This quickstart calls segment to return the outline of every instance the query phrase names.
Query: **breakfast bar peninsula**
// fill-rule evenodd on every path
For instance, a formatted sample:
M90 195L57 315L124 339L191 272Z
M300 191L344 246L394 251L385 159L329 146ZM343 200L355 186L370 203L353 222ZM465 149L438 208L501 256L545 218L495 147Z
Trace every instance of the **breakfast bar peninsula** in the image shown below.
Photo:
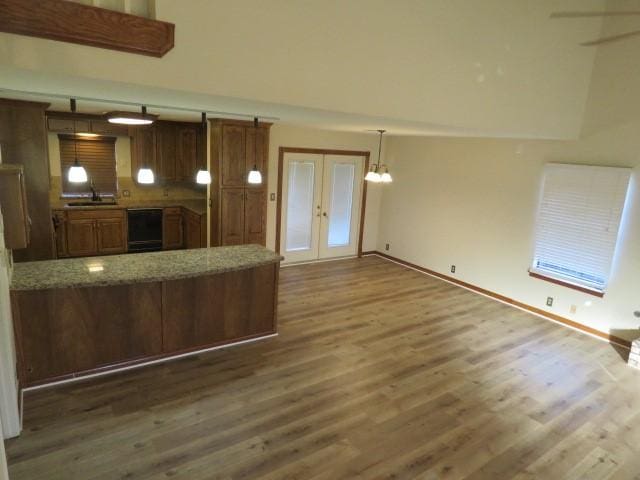
M11 286L11 296L21 388L134 365L163 358L276 334L277 290L280 255L258 245L233 246L19 263L15 264Z

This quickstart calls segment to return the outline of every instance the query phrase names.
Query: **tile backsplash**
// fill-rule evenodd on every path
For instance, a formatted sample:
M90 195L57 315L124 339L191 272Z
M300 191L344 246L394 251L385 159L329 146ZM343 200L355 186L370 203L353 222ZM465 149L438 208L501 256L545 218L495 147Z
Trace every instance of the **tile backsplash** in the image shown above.
M192 186L180 184L160 185L138 185L130 177L118 177L118 193L117 198L123 198L123 193L125 190L129 192L127 199L132 201L182 199L189 199L206 198L206 187ZM51 176L50 199L53 203L59 201L61 197L61 177L57 176Z

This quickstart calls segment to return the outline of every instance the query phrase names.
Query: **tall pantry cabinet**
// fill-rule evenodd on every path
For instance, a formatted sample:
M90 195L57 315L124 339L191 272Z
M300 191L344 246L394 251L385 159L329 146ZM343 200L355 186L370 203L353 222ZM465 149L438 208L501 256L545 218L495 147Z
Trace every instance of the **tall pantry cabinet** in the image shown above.
M256 131L253 122L223 119L214 119L210 121L211 131L211 171L212 175L211 196L211 246L250 244L266 244L266 218L268 187L268 160L270 123L259 123ZM247 182L247 176L256 165L262 176L262 184L252 185Z

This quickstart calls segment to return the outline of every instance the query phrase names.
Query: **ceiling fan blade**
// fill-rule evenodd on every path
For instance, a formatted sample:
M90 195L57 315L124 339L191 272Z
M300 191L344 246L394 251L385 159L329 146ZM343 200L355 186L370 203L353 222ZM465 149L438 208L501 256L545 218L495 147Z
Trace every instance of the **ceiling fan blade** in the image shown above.
M582 46L594 46L619 41L631 37L640 35L640 30L635 30L637 31L633 31L621 34L605 37L600 38L592 41L581 43Z
M569 11L567 12L553 12L550 14L550 18L574 18L595 17L618 16L629 16L640 15L640 11L614 11L606 12L574 11Z

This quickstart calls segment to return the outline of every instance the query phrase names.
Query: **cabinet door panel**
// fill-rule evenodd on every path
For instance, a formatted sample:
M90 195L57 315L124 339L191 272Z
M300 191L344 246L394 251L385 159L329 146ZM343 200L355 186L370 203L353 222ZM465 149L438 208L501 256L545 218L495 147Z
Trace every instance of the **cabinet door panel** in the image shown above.
M198 128L194 126L180 126L177 131L177 176L179 180L194 181L198 165Z
M69 219L67 223L67 249L69 256L87 256L97 254L97 241L95 227L95 220L91 219Z
M268 139L269 131L263 128L259 128L257 132L258 143L257 150L254 141L256 137L256 132L254 128L246 128L245 157L245 175L248 175L248 173L255 165L262 174L263 183L259 185L246 185L252 188L264 188L267 182L268 170Z
M177 179L176 158L177 151L176 140L176 129L174 125L170 123L158 123L156 130L156 151L158 170L157 174L160 179L173 181Z
M221 245L236 245L244 243L244 218L245 188L229 188L222 189L220 198L221 218Z
M200 248L202 247L201 240L201 231L202 221L201 216L191 212L185 211L184 217L185 233L185 246L187 249Z
M24 380L26 384L61 375L88 370L117 362L154 355L161 353L161 283L146 283L120 286L76 288L13 292L21 334L20 341L22 349Z
M163 249L167 250L170 249L178 249L183 247L183 219L180 213L164 213L163 220Z
M67 245L67 219L64 211L52 211L52 217L54 228L56 251L57 258L63 258L68 256Z
M97 245L98 253L102 254L115 253L123 253L127 251L127 238L125 222L124 218L113 218L111 219L100 219L96 220L97 232Z
M244 243L266 244L265 220L266 190L259 190L247 189L246 193L245 214L245 230Z
M230 125L223 125L222 130L222 186L245 186L246 167L245 152L245 127Z

